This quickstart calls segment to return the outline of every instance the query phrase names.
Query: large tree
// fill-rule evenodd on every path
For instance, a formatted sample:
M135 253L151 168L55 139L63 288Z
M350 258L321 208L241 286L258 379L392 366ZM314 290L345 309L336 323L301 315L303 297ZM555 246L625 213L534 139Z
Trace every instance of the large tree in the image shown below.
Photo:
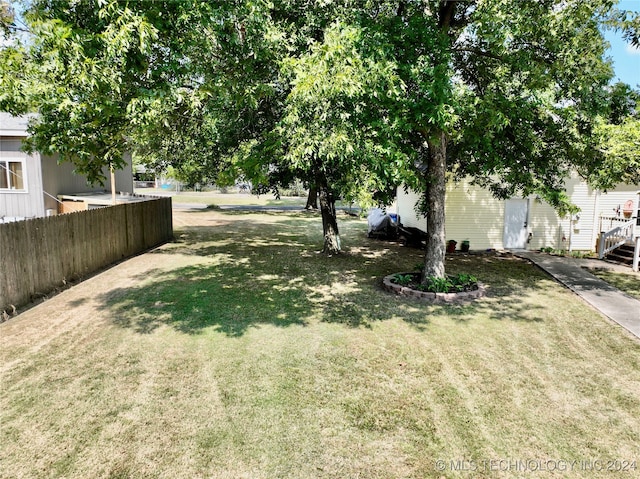
M623 182L629 184L640 184L640 92L623 83L617 83L607 88L606 94L607 106L598 120L594 130L595 146L599 154L595 157L596 165L585 168L585 175L594 187L605 190L615 187L616 183Z
M424 276L444 276L445 228L444 206L446 178L469 176L501 198L537 192L559 207L563 205L563 179L574 168L588 176L601 165L607 149L598 147L598 113L607 108L606 86L613 73L606 59L601 27L627 28L631 39L637 38L637 17L615 10L613 0L468 1L446 0L296 0L204 2L196 1L34 0L25 17L35 35L32 45L5 50L3 68L28 58L39 84L31 89L42 118L33 135L35 146L57 148L83 171L97 176L99 167L116 162L123 142L130 141L164 160L195 169L202 164L215 171L225 167L276 184L296 176L318 187L324 201L325 249L330 252L339 248L332 195L358 196L364 191L382 193L399 180L424 191L428 234Z
M255 25L261 25L266 16L257 13L251 2L203 2L195 0L168 1L146 0L28 0L24 2L23 21L29 36L16 40L0 50L0 72L4 88L0 93L0 108L15 113L36 110L39 114L32 126L29 147L47 153L59 153L61 161L69 161L92 182L103 182L103 167L121 167L124 151L137 150L144 155L154 148L161 160L170 157L181 163L200 161L214 171L221 152L238 144L251 121L246 111L254 112L256 99L265 93L258 79L262 63L268 64L269 50L260 46L271 43ZM2 25L11 32L13 17L3 14Z
M610 18L611 2L556 1L522 2L501 1L487 2L432 1L426 2L396 2L386 15L371 22L372 41L390 48L407 93L397 114L405 124L405 137L420 154L427 220L427 246L424 277L444 275L445 231L444 201L447 170L458 176L470 176L500 197L537 192L558 204L563 181L570 169L592 156L590 134L593 120L602 106L602 91L611 76L611 67L604 59L605 45L599 26Z
M395 81L392 65L383 57L377 56L363 48L362 29L338 21L327 27L323 33L323 39L311 45L308 51L294 58L288 58L284 68L290 79L291 88L286 98L283 115L273 133L281 150L269 166L276 169L291 170L317 188L324 231L324 252L334 254L341 250L335 204L337 197L365 204L371 202L373 193L381 200L390 198L390 187L397 184L399 171L391 160L396 153L387 129L382 126L388 118L388 110L375 101L375 94L381 91L389 93L400 88Z
M602 27L633 25L630 16L616 11L611 1L553 0L535 2L428 0L373 2L330 2L335 22L327 25L321 12L310 8L305 17L309 26L325 25L320 35L316 30L303 50L294 49L283 65L294 67L291 92L286 98L282 123L285 128L280 144L284 146L284 162L314 172L333 171L332 183L350 179L356 164L374 184L378 178L404 178L410 186L424 191L423 205L427 216L427 244L423 279L444 276L445 230L444 200L447 176L469 176L501 198L538 193L559 209L568 207L563 190L564 179L574 168L588 175L602 166L603 156L595 132L601 112L607 108L606 88L613 71L606 58ZM276 4L290 8L301 2L285 1ZM361 74L358 65L369 71L371 81ZM402 176L412 168L413 176Z
M4 91L0 107L17 114L34 109L40 114L31 126L32 134L29 138L29 148L50 154L59 153L61 161L72 161L79 173L86 175L90 182L101 182L103 178L103 167L116 168L122 166L123 154L126 150L130 123L127 112L129 104L146 82L152 43L157 41L156 31L146 18L123 6L104 1L69 2L53 0L49 1L33 1L24 13L24 24L30 35L15 42L1 52L2 80L10 82L11 88Z

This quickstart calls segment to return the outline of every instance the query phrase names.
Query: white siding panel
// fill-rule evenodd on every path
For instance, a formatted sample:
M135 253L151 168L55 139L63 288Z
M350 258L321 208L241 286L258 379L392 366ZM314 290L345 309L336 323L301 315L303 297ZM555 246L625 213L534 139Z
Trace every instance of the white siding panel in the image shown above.
M419 194L411 190L405 192L404 187L399 187L397 191L397 211L401 224L406 227L414 227L426 232L426 218L423 216L416 213L415 206L420 198Z
M565 184L566 192L571 202L580 208L580 212L573 216L568 215L562 219L549 204L538 198L531 199L530 226L531 240L529 244L529 249L538 249L548 247L564 250L593 250L595 246L594 225L595 205L597 201L597 194L583 181L576 177L571 177Z
M621 217L623 214L623 209L625 202L632 201L634 206L634 212L632 216L634 216L638 208L638 196L636 192L640 189L640 185L620 185L614 190L602 193L599 201L598 216L616 216L618 208Z
M563 218L567 226L570 242L565 249L578 250L593 250L595 246L593 233L596 196L596 192L589 187L584 180L574 176L565 182L565 187L567 194L573 203L580 208L580 212L571 218Z
M487 191L475 186L471 186L468 181L458 183L449 183L447 187L445 204L446 224L446 240L456 240L459 244L464 240L469 240L471 249L475 250L494 249L502 249L502 239L504 220L504 202L498 201ZM397 209L401 222L404 226L413 227L426 231L426 218L415 213L415 205L419 199L419 194L412 191L405 192L402 186L398 190Z
M447 193L445 205L446 219L446 239L458 241L458 245L464 240L470 240L470 249L474 250L497 249L503 249L504 211L504 202L494 198L488 190L470 184L467 179L458 183L449 183L447 187Z
M620 216L623 217L623 208L626 201L633 200L633 210L632 217L637 217L638 214L640 198L638 194L640 190L640 184L638 185L619 185L613 190L601 194L599 199L596 222L597 231L598 235L600 231L609 229L610 224L603 220L601 225L600 216L611 217L617 215L618 206L620 209ZM640 226L635 225L635 234L640 236Z
M553 208L545 202L539 199L534 198L530 203L530 212L529 231L531 234L531 239L528 248L533 250L549 247L556 249L566 249L568 246L568 221L562 222Z

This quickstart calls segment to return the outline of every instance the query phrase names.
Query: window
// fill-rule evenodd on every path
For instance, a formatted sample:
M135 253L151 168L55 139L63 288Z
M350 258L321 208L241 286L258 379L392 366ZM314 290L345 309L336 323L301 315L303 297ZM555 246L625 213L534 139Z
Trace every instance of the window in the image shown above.
M0 190L25 190L24 171L24 164L22 160L0 160Z

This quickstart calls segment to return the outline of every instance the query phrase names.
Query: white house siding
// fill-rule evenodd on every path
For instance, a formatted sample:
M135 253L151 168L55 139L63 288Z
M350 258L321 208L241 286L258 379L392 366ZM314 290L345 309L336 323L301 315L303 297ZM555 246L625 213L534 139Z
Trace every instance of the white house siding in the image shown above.
M416 213L415 206L420 198L419 194L411 190L405 191L401 186L398 190L397 213L401 224L406 227L412 227L417 228L423 231L426 231L426 218L423 216Z
M620 185L615 190L603 193L600 202L599 209L601 214L607 216L616 216L616 210L618 210L620 215L622 215L622 210L625 202L632 201L634 210L632 216L636 216L638 208L638 192L640 189L640 185Z
M595 205L597 198L597 192L593 190L582 180L574 176L565 183L566 192L572 203L578 206L582 210L575 215L561 219L560 221L564 229L569 233L565 234L567 238L566 245L559 249L584 250L592 250L595 246L594 228L597 224L594 220L596 217Z
M530 200L529 233L531 234L528 249L539 249L545 247L551 247L555 249L568 249L569 229L569 219L562 220L558 216L555 210L548 204L535 197Z
M458 183L450 182L447 186L445 206L446 222L446 240L456 240L459 246L462 241L469 240L471 249L478 250L503 248L504 215L504 202L496 200L487 190L472 185L466 180Z
M592 189L576 175L566 181L566 192L571 201L581 209L577 215L560 218L555 210L548 204L536 196L528 197L528 223L527 232L530 238L527 249L539 249L545 247L568 250L595 250L597 240L600 230L600 215L613 216L618 206L621 208L627 200L634 200L634 212L638 210L638 192L640 185L619 185L615 190L604 193ZM446 218L446 239L458 241L469 240L471 248L475 250L492 249L503 249L505 202L494 198L487 190L471 185L469 179L456 183L450 182L447 187L445 206ZM406 194L402 188L398 188L397 207L401 222L406 226L414 226L426 231L426 219L415 214L414 206L420 195L410 191ZM636 227L636 234L640 234L640 227Z
M7 190L0 191L0 217L10 217L27 218L45 216L45 209L42 194L42 173L38 154L29 155L19 150L23 139L19 137L0 137L0 159L24 159L24 165L23 178L25 186L25 191L19 191L15 192Z
M447 240L454 240L459 244L464 240L469 240L472 249L502 249L502 238L504 226L504 202L498 201L486 190L470 185L469 180L458 183L451 182L447 185L445 207L446 223L445 227ZM415 227L426 232L426 218L415 212L415 206L421 195L411 190L405 192L402 186L398 190L397 210L402 226Z

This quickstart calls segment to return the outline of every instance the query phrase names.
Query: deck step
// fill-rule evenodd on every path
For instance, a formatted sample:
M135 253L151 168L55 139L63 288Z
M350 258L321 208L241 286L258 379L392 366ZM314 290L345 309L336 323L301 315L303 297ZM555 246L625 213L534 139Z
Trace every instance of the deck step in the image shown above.
M614 250L606 255L607 260L629 265L633 265L634 250L634 246L630 244L624 244Z

